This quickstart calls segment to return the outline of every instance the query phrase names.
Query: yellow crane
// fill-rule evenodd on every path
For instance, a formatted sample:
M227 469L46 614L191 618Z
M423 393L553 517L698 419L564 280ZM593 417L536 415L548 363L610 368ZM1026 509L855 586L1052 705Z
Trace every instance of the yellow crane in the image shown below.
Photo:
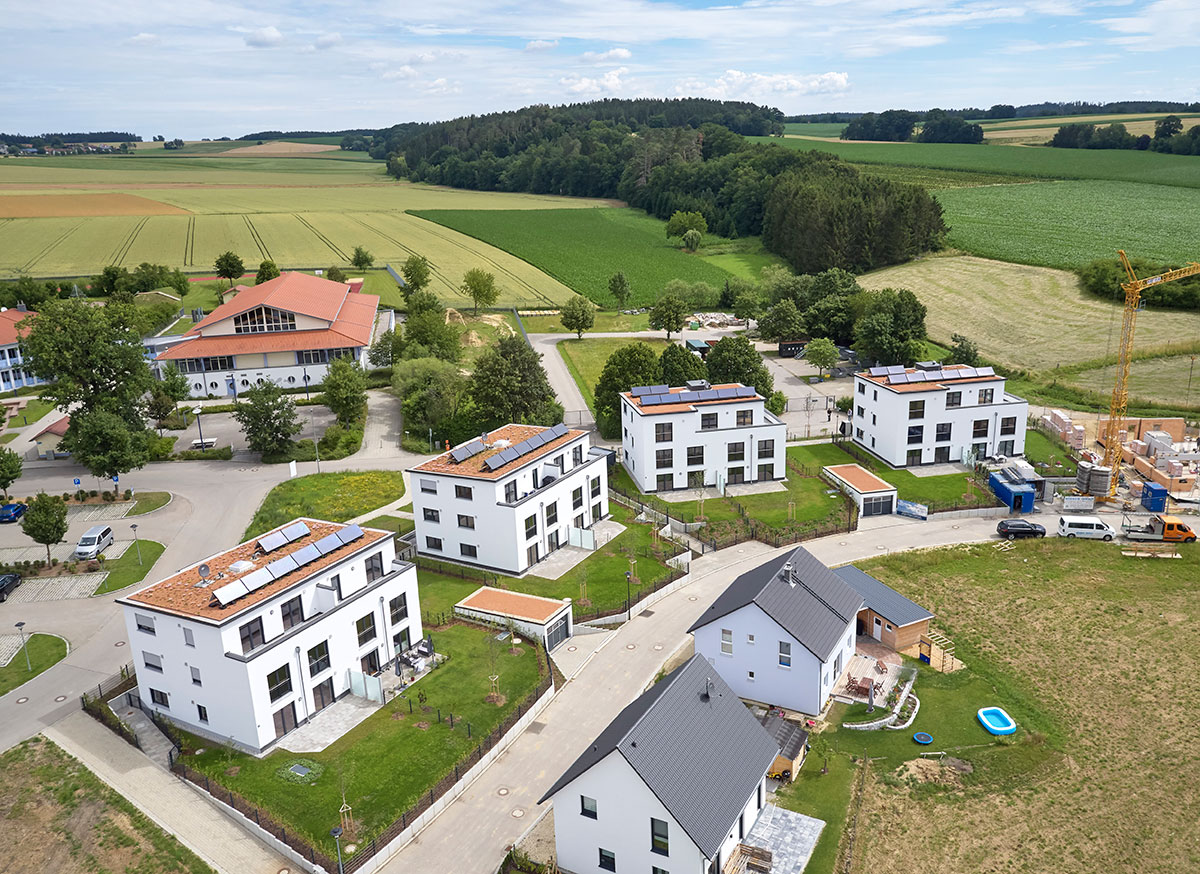
M1132 358L1134 331L1142 291L1148 287L1200 274L1200 263L1190 262L1187 266L1150 277L1138 279L1124 250L1119 250L1120 261L1126 272L1129 280L1121 285L1125 293L1124 314L1116 370L1116 378L1112 394L1108 419L1104 431L1105 452L1103 464L1113 472L1108 492L1102 499L1112 500L1115 496L1118 484L1121 447L1117 434L1124 428L1128 403L1128 379Z

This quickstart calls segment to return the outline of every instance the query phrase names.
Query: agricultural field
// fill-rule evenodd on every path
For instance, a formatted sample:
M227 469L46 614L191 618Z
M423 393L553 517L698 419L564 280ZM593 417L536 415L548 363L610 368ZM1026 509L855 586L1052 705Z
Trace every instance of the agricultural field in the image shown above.
M888 179L897 182L919 185L931 191L997 185L1010 185L1037 180L1004 174L907 166L878 164L855 164L856 169L863 173Z
M653 302L667 282L676 278L690 282L703 281L719 287L731 274L701 257L684 252L664 236L665 223L644 214L624 209L594 209L580 211L546 210L534 212L470 211L411 211L415 215L492 244L537 267L566 286L605 307L615 304L607 289L608 279L619 270L627 274L632 290L629 306L640 306ZM720 238L712 238L707 242L722 242Z
M1195 354L1136 360L1131 365L1128 387L1130 395L1138 399L1169 405L1188 407L1200 401L1200 371ZM1088 390L1103 393L1111 392L1116 376L1115 364L1081 371L1063 377L1064 382ZM1200 334L1200 316L1194 316L1198 323L1193 338Z
M847 123L841 122L826 123L810 122L795 122L784 124L784 136L800 136L838 139Z
M988 360L1022 368L1046 371L1115 353L1121 325L1121 307L1086 294L1074 273L1046 268L1013 264L963 255L936 255L863 275L858 281L866 288L908 288L928 306L927 326L932 339L945 343L953 333L967 333ZM1175 310L1145 310L1137 320L1137 346L1145 350L1181 340L1195 339L1200 327L1200 314ZM1182 393L1183 386L1175 383L1177 392Z
M1155 122L1173 113L1146 113L1142 114L1110 114L1033 117L976 121L984 128L986 137L990 132L1049 128L1053 131L1066 124L1090 124L1105 125L1113 123L1123 123L1130 132L1153 134ZM1185 113L1176 115L1183 121L1185 129L1200 122L1200 116Z
M246 186L337 186L387 182L383 163L377 162L349 161L331 157L315 157L302 160L286 157L243 158L233 161L219 155L190 157L161 152L155 155L128 157L91 156L66 156L47 159L11 160L0 162L0 190L18 187L39 190L86 188L94 189L151 188L164 185L187 186L225 185Z

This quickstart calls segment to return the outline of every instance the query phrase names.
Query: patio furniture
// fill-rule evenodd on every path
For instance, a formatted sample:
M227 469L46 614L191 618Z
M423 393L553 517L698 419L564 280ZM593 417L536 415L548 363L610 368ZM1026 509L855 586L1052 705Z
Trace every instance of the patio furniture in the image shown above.
M881 660L877 659L875 665L876 670L881 673L886 674L888 669L886 663Z

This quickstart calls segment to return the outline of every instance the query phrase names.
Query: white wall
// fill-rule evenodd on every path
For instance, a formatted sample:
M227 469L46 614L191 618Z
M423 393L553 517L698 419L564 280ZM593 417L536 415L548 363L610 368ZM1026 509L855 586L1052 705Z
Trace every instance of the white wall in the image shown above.
M43 380L33 375L25 366L18 344L11 344L0 347L0 390L7 391L26 386L30 386L43 384Z
M211 395L232 397L235 393L228 386L231 377L234 381L238 395L257 384L259 380L272 381L284 388L303 388L305 369L314 392L323 380L328 369L328 364L318 364L278 366L267 366L265 354L244 355L235 356L235 369L203 373L187 373L192 397L202 398ZM367 347L361 347L356 350L355 360L366 367L368 363L366 357ZM158 366L164 366L169 362L159 361Z
M758 481L760 464L771 464L771 480L786 478L786 425L768 412L762 399L698 405L693 411L664 414L643 413L622 395L622 462L639 489L644 492L658 491L658 475L671 473L673 488L688 488L688 471L704 471L704 485L715 486L719 480L728 481L729 468L743 467L745 482ZM657 468L656 451L672 448L672 468ZM744 459L740 462L728 461L728 446L732 443L744 443ZM672 424L672 440L657 443L655 424ZM688 465L688 447L704 447L703 465ZM709 430L701 430L701 413L717 413L717 428ZM769 458L760 457L759 443L765 440L773 440L773 455ZM751 411L753 424L741 427L736 424L738 411Z
M840 646L824 664L753 602L694 631L695 651L705 656L739 697L815 715L821 712L832 689L854 653L854 618L846 625ZM779 665L779 641L790 641L792 663L790 668ZM732 655L721 652L721 632L724 628L733 632L733 651ZM834 673L840 653L840 671Z

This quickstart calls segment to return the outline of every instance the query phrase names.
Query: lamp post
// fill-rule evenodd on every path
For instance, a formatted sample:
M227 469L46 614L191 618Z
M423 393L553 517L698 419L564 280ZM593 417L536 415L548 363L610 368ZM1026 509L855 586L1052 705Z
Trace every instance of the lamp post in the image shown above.
M195 406L192 411L196 418L196 423L199 430L199 437L201 446L203 447L204 441L201 420L201 416L202 408L199 406Z
M626 571L625 573L627 585L627 622L631 617L631 581L632 571Z
M134 536L139 564L140 565L144 564L142 558L140 551L140 542L137 535L138 523L131 523L131 528Z
M23 630L26 623L23 621L18 621L15 625L19 632L21 637L23 651L24 651L27 663L27 668L29 672L33 672L27 647L27 642Z
M335 840L337 850L338 870L339 874L344 874L344 870L340 850L340 838L344 830L339 826L335 826L330 833Z
M306 399L307 401L310 397L309 392L309 379L306 366L302 366L303 379L304 383Z

